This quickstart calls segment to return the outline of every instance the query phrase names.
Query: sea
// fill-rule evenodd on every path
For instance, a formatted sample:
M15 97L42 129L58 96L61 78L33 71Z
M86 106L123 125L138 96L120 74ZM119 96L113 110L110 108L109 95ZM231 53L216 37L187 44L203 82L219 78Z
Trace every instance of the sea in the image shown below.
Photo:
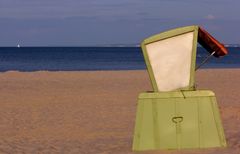
M13 71L31 72L34 71L81 71L104 70L142 70L146 68L142 52L140 47L19 47L21 48L13 47L0 47L0 72ZM212 57L206 64L200 68L240 68L240 47L228 47L229 54L223 57L219 58ZM198 47L197 52L197 65L199 65L209 54L204 48Z

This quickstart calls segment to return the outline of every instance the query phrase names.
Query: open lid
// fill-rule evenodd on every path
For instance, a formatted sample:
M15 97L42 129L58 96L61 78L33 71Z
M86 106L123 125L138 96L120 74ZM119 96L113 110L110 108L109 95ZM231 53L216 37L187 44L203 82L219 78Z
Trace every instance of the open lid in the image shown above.
M188 27L183 27L170 30L150 37L144 40L141 45L148 72L149 74L154 91L161 91L161 92L165 91L185 90L194 89L194 83L195 61L197 45L198 26L186 26Z
M195 79L196 59L197 43L201 44L206 50L216 57L224 56L228 53L226 48L208 33L204 30L198 26L188 26L186 27L182 27L163 32L152 36L146 39L142 42L141 46L148 71L154 91L159 92L186 90L195 90Z
M228 52L226 48L225 49L224 45L219 42L206 31L203 28L199 27L198 34L198 43L203 47L209 52L211 53L215 51L214 56L217 57L223 56L227 54Z

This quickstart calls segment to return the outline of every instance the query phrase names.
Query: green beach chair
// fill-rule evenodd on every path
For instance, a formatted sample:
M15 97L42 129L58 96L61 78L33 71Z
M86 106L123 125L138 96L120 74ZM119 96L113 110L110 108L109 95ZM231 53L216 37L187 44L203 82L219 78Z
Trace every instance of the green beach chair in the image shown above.
M133 143L133 150L136 151L162 149L176 149L199 148L222 147L226 147L226 142L216 99L215 94L209 90L195 90L195 83L196 57L197 43L201 44L206 50L210 52L210 56L221 57L228 53L225 47L204 30L198 26L187 26L164 32L150 37L144 40L141 45L145 61L153 89L153 92L144 92L139 95L138 100L137 111Z

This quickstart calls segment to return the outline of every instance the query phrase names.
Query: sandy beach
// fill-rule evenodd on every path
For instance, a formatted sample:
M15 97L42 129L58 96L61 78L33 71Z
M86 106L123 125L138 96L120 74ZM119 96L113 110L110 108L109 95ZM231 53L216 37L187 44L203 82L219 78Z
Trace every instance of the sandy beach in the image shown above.
M88 154L126 154L135 153L131 151L133 131L134 129L137 99L137 95L141 92L152 90L147 72L144 69L139 71L122 71L56 72L10 72L0 73L0 153L65 153ZM240 104L239 100L240 86L240 69L200 69L196 75L197 89L208 89L213 90L216 94L220 110L228 146L227 148L220 148L195 150L173 151L157 151L139 152L145 154L170 154L240 154Z

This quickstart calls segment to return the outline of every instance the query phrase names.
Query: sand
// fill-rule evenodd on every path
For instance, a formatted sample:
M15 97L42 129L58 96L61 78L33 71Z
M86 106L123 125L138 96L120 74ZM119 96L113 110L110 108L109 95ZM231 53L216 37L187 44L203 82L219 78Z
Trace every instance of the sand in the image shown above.
M137 97L140 92L152 90L150 84L147 72L143 70L141 71L103 71L81 72L32 72L28 73L24 72L10 72L0 73L0 153L53 153L108 154L122 154L135 153L131 151L133 131L134 127L137 101ZM170 151L156 151L140 152L146 154L159 153L190 154L194 153L201 154L240 154L240 104L239 100L240 86L240 69L204 69L198 71L196 76L198 89L211 89L216 93L228 144L228 148L222 148L198 150Z

